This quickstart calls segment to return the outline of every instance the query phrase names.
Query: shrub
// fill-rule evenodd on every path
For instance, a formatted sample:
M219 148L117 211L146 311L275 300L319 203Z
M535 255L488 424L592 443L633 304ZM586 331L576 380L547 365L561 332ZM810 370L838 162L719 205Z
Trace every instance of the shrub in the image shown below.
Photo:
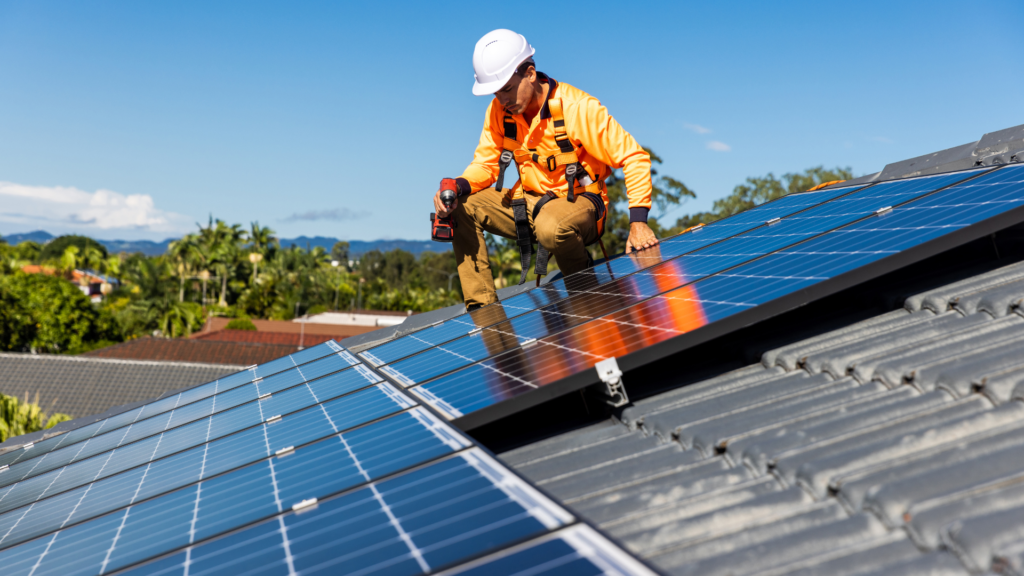
M226 329L237 330L243 330L256 331L257 329L251 320L247 318L237 318L232 320L226 325Z
M50 428L61 422L72 420L71 416L65 414L57 413L48 417L38 405L38 393L34 402L29 402L27 392L26 397L23 401L15 397L0 394L0 442L4 442L9 438Z

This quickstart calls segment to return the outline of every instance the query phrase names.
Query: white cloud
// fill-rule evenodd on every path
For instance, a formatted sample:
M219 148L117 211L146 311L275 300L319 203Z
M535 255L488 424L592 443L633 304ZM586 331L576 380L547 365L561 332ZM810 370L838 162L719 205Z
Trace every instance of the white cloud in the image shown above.
M708 134L712 132L711 129L699 125L693 124L684 124L685 128L697 134Z
M91 193L72 187L61 187L33 186L0 181L0 221L17 224L47 226L58 230L73 229L81 231L96 230L128 230L140 232L180 232L191 223L191 219L185 216L157 209L151 196L143 194L132 194L126 195L103 189Z
M731 147L727 144L719 141L708 141L706 144L706 148L710 150L721 152L727 152L731 151Z

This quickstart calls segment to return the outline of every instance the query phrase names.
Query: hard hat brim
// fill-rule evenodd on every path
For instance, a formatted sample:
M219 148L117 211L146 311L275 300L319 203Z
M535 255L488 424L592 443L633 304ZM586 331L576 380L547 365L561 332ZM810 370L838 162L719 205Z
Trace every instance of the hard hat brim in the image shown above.
M475 81L472 89L472 93L477 96L492 95L502 88L512 77L515 73L515 69L513 69L512 73L504 78L490 82L482 83Z

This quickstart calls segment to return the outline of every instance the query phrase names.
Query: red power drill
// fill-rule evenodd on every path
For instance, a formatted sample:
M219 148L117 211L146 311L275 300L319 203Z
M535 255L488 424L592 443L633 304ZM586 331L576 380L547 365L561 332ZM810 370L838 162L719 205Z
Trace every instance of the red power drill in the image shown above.
M451 215L444 217L436 217L436 213L431 213L430 218L432 225L432 232L431 236L432 240L439 242L452 242L456 223ZM457 187L455 179L445 178L441 180L440 189L440 200L447 210L451 210L457 198Z

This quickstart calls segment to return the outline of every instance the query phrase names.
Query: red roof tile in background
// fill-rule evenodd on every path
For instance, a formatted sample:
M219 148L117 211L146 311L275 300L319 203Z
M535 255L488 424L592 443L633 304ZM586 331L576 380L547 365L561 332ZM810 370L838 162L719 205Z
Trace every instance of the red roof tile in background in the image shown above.
M298 351L298 345L269 344L223 341L213 341L178 338L158 338L144 337L86 353L81 356L138 360L171 361L216 364L247 365L260 364ZM313 345L311 341L306 347Z

